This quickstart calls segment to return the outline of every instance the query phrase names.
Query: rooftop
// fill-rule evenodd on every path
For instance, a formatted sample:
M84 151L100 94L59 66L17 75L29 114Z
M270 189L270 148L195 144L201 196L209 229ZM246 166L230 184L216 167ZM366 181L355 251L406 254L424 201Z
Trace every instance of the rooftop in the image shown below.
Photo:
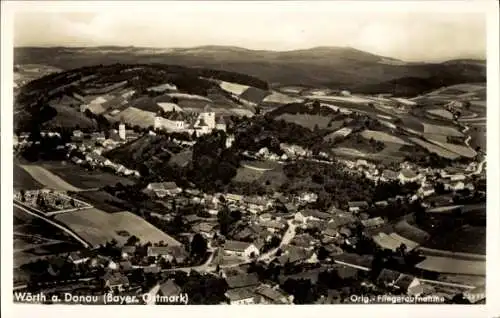
M257 274L256 273L253 273L249 274L240 274L232 276L226 277L226 281L229 287L229 289L241 288L245 287L256 286L259 284L259 279Z
M224 245L224 249L226 250L242 252L246 250L248 247L252 245L252 243L245 242L239 241L227 240Z

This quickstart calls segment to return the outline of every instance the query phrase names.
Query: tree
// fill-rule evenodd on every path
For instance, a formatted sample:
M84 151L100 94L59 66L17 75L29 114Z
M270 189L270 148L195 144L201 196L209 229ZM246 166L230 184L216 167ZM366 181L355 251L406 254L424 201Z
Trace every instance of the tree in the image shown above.
M195 257L202 257L206 254L207 250L207 242L203 236L198 233L194 235L194 236L191 243L191 255Z

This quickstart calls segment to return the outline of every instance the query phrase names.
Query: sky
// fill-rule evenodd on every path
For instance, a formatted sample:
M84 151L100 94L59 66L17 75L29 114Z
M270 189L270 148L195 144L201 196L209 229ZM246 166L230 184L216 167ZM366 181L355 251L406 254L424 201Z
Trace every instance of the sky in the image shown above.
M90 7L40 8L24 8L14 14L14 46L92 46L109 45L165 48L180 47L192 47L204 45L227 45L255 49L284 51L322 46L346 46L376 54L408 61L441 61L458 58L475 58L484 59L486 55L486 19L483 12L471 10L414 10L410 9L392 10L379 10L360 7L343 7L324 2L301 5L284 5L278 1L263 3L227 3L210 7L188 3L155 2L140 8L122 3L121 7L94 4Z

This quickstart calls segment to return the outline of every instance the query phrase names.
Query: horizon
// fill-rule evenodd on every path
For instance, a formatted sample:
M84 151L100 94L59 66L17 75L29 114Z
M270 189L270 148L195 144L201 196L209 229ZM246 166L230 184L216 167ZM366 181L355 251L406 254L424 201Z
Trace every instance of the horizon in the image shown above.
M484 13L472 10L439 12L431 7L425 11L377 11L375 7L370 11L363 11L367 8L338 10L346 7L335 4L316 3L312 6L298 2L285 5L281 3L211 3L210 7L196 7L186 3L171 2L147 5L147 10L140 8L97 5L87 6L85 12L80 12L69 5L70 11L51 6L52 11L31 8L15 12L14 29L14 47L97 47L106 46L166 49L184 49L208 46L236 47L256 51L262 50L280 52L310 49L320 47L347 47L377 55L409 62L439 62L457 59L471 59L486 60L486 19Z
M441 60L425 61L411 61L400 59L390 56L385 56L348 46L317 46L305 48L286 50L258 49L251 49L246 47L226 45L210 44L197 46L175 47L162 47L146 46L124 45L108 45L104 44L102 45L72 46L70 45L50 45L42 46L44 45L34 46L30 45L24 46L14 46L14 49L52 49L57 48L80 49L116 48L126 48L159 50L186 50L204 48L212 47L215 48L237 49L252 52L265 52L282 53L302 51L311 51L321 49L349 49L374 55L384 58L392 59L406 63L443 63L456 60L471 60L485 62L487 61L486 57L482 58L476 57L470 57L466 56L455 58Z

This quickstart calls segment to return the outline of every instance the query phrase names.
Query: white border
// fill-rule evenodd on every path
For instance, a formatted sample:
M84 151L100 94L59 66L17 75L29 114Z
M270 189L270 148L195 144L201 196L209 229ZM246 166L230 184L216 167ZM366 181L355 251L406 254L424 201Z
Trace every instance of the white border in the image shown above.
M220 317L227 315L237 315L242 317L271 316L282 314L306 316L336 316L389 317L397 315L402 317L500 317L499 291L500 287L499 260L500 244L498 235L500 231L499 202L499 141L500 107L498 95L499 86L498 41L499 37L498 8L497 1L480 1L438 1L402 2L392 1L378 2L374 1L330 2L257 2L190 2L80 1L75 2L67 1L58 2L54 1L2 1L1 72L2 91L1 114L2 123L1 136L2 207L1 211L2 237L1 243L2 257L2 313L4 317L54 317L59 313L69 314L73 317L85 317L98 312L98 316L142 317L175 314L186 316ZM488 158L487 247L487 304L483 306L437 305L399 305L395 306L379 305L375 307L350 305L324 306L252 306L245 310L235 306L189 306L185 307L111 306L78 306L76 311L74 306L55 306L13 305L11 301L12 279L12 185L12 108L13 58L12 19L14 10L45 11L89 11L110 9L115 10L133 10L139 14L152 10L153 3L157 11L163 6L172 11L222 10L227 11L237 10L258 11L260 6L265 5L267 10L298 10L303 13L318 11L423 11L448 13L453 12L484 12L488 17L488 129L487 133L488 141L487 154Z

